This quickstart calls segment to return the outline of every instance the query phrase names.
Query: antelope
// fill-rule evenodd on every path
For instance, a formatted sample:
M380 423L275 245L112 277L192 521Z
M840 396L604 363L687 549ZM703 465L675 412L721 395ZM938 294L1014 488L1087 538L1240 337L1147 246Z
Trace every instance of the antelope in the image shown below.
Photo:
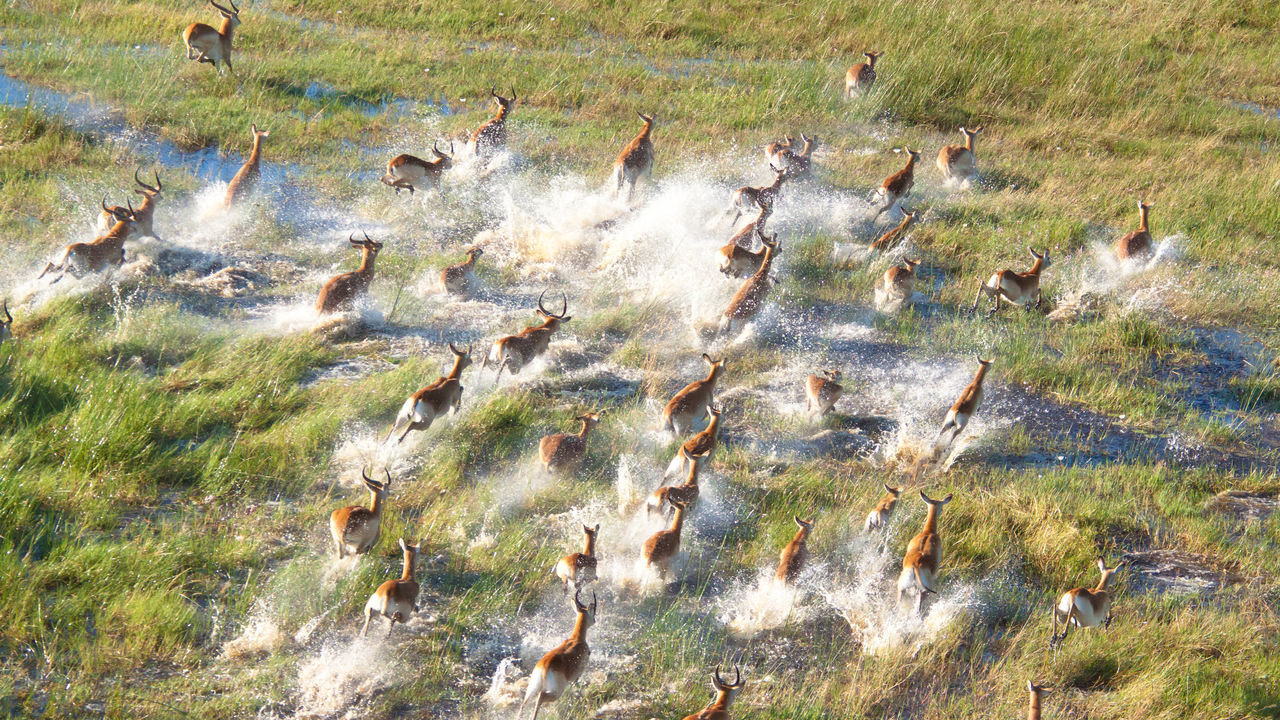
M993 360L984 360L980 356L976 356L979 366L974 378L963 390L944 418L944 423L936 441L933 451L935 455L943 448L950 446L967 425L969 420L978 408L983 397L983 382ZM948 432L952 433L944 444L943 440Z
M813 521L803 521L797 516L793 518L799 528L792 540L784 547L780 554L780 561L775 576L776 581L785 585L793 585L809 559L809 552L807 546L807 538L813 526Z
M732 223L736 223L744 211L757 207L763 208L767 206L771 208L779 196L781 187L784 182L789 176L788 171L780 168L771 163L769 168L775 173L775 178L772 184L758 187L744 186L737 189L734 193L730 209L737 212Z
M904 216L902 221L895 227L886 232L870 244L870 250L883 253L890 249L904 238L907 230L915 219L917 213L900 206Z
M1097 564L1100 574L1099 583L1092 589L1081 587L1070 590L1062 596L1053 610L1053 633L1050 643L1050 648L1058 646L1066 639L1069 629L1073 624L1081 629L1100 625L1105 628L1109 628L1111 617L1110 609L1111 599L1108 588L1115 574L1124 564L1123 562L1108 570L1103 559L1098 559ZM1064 625L1061 635L1057 634L1057 627L1060 620Z
M597 426L601 415L597 412L582 415L575 418L582 423L578 434L558 433L545 436L540 440L539 449L540 460L548 474L573 473L580 467L585 456L587 435Z
M823 370L821 375L815 374L808 376L806 383L806 412L812 412L816 407L820 416L824 416L832 411L834 405L842 395L843 387L840 383L843 374L838 368L829 370Z
M456 294L463 294L467 292L474 278L474 270L477 259L483 255L483 249L477 246L467 250L467 258L464 262L448 266L441 271L440 278L441 286L447 293Z
M867 58L867 62L857 64L848 69L846 75L845 92L847 98L852 98L856 92L865 92L871 89L877 77L875 70L876 61L883 53L879 51L867 51L862 54Z
M867 533L886 528L888 520L896 505L898 498L902 491L902 487L897 488L884 484L886 493L869 513L865 522L865 529Z
M639 134L624 148L615 161L613 175L616 185L615 194L620 194L624 185L628 185L628 202L633 197L636 184L640 179L651 174L654 158L654 148L651 136L654 126L654 116L638 113L644 124Z
M811 166L811 157L818 144L818 140L816 136L811 137L805 136L802 132L801 137L803 144L802 150L798 153L789 149L781 154L781 164L792 178L802 177L808 174Z
M12 339L12 326L14 319L10 313L7 306L7 299L5 299L3 305L3 311L6 319L0 322L0 345L2 345L5 339Z
M1027 680L1027 687L1029 694L1029 703L1027 716L1028 720L1040 720L1041 716L1041 703L1043 694L1051 691L1053 689L1045 686L1037 686L1031 680Z
M733 684L726 683L720 676L718 665L713 673L712 682L716 695L715 699L702 710L694 714L686 716L683 720L730 720L729 709L738 694L746 683L741 678L738 666L734 664L735 680Z
M1139 229L1126 234L1116 242L1115 251L1118 259L1122 261L1132 258L1139 258L1151 255L1153 251L1153 243L1148 224L1149 209L1154 206L1140 200L1138 204L1140 216L1140 224Z
M521 369L541 355L548 349L551 337L562 324L570 321L573 316L567 316L567 297L562 293L562 310L560 314L551 314L543 305L544 291L538 298L537 314L543 319L542 324L525 328L517 334L503 337L494 342L482 363L482 370L492 364L497 367L495 383L500 379L503 369L508 369L511 375L517 375Z
M771 166L776 165L782 166L782 158L784 154L793 150L795 146L795 142L791 135L786 135L782 141L775 141L766 145L765 154Z
M767 250L767 246L762 244L760 251L750 251L752 240L757 236L764 242L763 226L772 212L772 206L761 206L761 210L755 221L743 227L723 246L718 251L720 272L727 277L740 279L749 277L759 269Z
M905 147L908 158L904 167L900 170L886 178L876 192L877 197L882 204L872 220L877 218L883 213L889 210L909 194L914 184L914 165L920 153ZM894 152L900 152L896 148Z
M905 302L912 297L916 278L915 270L921 261L904 258L903 262L905 266L895 266L887 269L882 278L881 283L886 302Z
M324 285L318 297L315 307L317 312L322 315L332 313L351 306L355 299L366 292L373 278L375 260L384 243L373 241L365 232L363 241L356 240L353 232L349 237L349 244L362 250L361 264L357 270L335 276Z
M597 600L593 591L592 604L588 607L580 601L580 588L573 597L577 615L572 633L563 643L549 651L539 660L531 674L525 697L517 713L516 720L521 717L528 702L534 698L533 720L537 720L542 704L556 701L569 686L581 676L590 654L586 638L588 629L594 624L597 608Z
M51 271L56 270L60 272L49 284L57 283L68 271L74 277L79 278L88 273L97 273L109 268L119 268L123 263L125 255L123 245L136 227L136 214L128 200L126 209L107 208L104 197L100 206L115 218L115 222L106 233L89 242L78 242L67 245L57 261L48 263L37 278L42 278Z
M1020 305L1029 309L1038 309L1041 305L1042 295L1040 285L1041 272L1050 265L1049 253L1047 249L1043 254L1035 252L1034 248L1027 247L1033 258L1032 268L1022 274L1006 269L1001 270L990 277L985 284L981 284L975 298L971 311L976 313L979 304L984 294L992 300L991 314L995 315L1000 305L1001 300L1011 304Z
M673 461L672 466L678 461L680 471L685 471L689 457L709 457L714 451L718 445L722 411L709 402L707 409L710 420L704 429L682 444L680 451ZM668 467L668 475L674 467Z
M444 171L452 168L454 147L451 140L449 154L439 151L437 140L433 145L432 151L436 159L430 162L409 154L398 155L387 163L387 173L380 179L383 183L395 189L397 196L402 189L407 189L413 196L416 186L420 183L439 192L441 177Z
M224 201L224 207L230 209L243 200L251 193L259 180L262 143L263 138L269 136L269 131L258 130L255 124L251 124L251 132L253 139L252 150L249 157L228 185Z
M135 170L134 179L140 189L134 191L138 194L144 196L143 203L133 212L136 219L134 234L140 237L152 237L158 239L153 230L153 220L157 201L163 198L162 193L162 184L158 175L158 171L155 172L155 185L151 186L142 181L138 175L139 170ZM127 209L123 206L114 206L99 213L98 224L98 232L106 233L116 221L116 217L113 211L123 211Z
M471 347L465 352L458 350L451 342L448 348L454 357L454 363L448 375L440 377L429 385L415 392L406 400L384 442L399 431L398 443L402 442L411 431L428 429L436 417L442 416L451 409L454 414L458 412L464 387L459 383L463 370L471 364Z
M706 378L688 384L673 396L664 409L663 415L664 427L677 435L681 435L691 428L694 420L703 415L710 415L709 408L713 402L716 383L725 370L726 359L714 360L704 352L701 356L708 366L709 372Z
M642 557L647 567L657 567L661 580L665 582L666 577L670 569L670 565L679 550L683 520L687 505L678 499L668 495L667 501L674 509L674 515L668 528L655 533L645 541L642 551Z
M946 180L954 182L962 182L970 179L976 172L976 160L974 152L974 139L982 130L981 126L970 130L960 126L959 131L964 137L965 141L963 145L946 145L940 150L935 163Z
M600 528L599 523L593 528L583 524L584 546L582 552L569 554L562 557L555 567L555 574L563 583L566 594L571 581L576 591L586 584L596 580L597 559L595 552L596 539Z
M473 153L477 157L483 157L492 152L497 152L505 149L507 137L506 120L515 104L517 97L513 87L511 90L511 97L508 99L497 94L495 89L491 87L490 95L498 105L497 113L473 132L469 140Z
M780 244L775 233L772 240L761 239L765 253L760 266L735 294L721 317L719 331L724 334L732 334L739 331L760 312L774 279L770 277L771 266Z
M193 23L186 28L183 34L183 40L187 50L187 60L196 60L200 63L210 63L216 71L219 62L224 63L233 76L235 76L231 61L233 36L236 28L241 24L238 8L232 0L228 9L210 0L209 4L221 14L222 20L218 29L203 23Z
M390 472L385 470L387 478L383 483L376 482L362 469L363 482L370 492L370 507L353 505L334 510L330 518L330 528L339 561L348 554L355 555L365 554L377 544L380 536L380 520L391 482Z
M703 462L708 459L711 451L707 450L697 455L692 455L682 446L680 450L681 462L682 467L687 465L688 473L682 485L661 487L653 492L646 501L646 515L650 517L655 513L662 513L664 504L678 502L687 509L692 507L697 502L700 492L698 477Z
M922 611L925 595L931 593L936 593L935 584L936 575L941 557L942 543L937 531L937 518L943 506L950 502L952 498L950 494L941 501L930 499L922 489L919 493L928 506L928 513L921 531L909 542L903 562L903 566L897 585L898 594L897 601L901 605L903 593L908 590L915 590L918 596L916 608L917 614Z
M365 608L365 621L360 636L366 636L370 621L379 614L387 619L387 636L389 637L396 622L407 623L410 615L420 610L417 604L419 585L414 579L415 562L421 545L407 545L403 537L398 540L403 554L403 570L400 578L385 581L377 589L367 602Z

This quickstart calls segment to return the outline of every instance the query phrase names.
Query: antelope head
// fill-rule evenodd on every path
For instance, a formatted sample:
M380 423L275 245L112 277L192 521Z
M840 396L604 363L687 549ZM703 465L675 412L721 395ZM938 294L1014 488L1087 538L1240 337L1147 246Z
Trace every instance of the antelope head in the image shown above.
M448 343L448 348L455 358L456 371L459 372L472 364L471 355L471 346L465 352L457 349L453 343Z
M1115 573L1123 567L1125 563L1123 562L1118 563L1115 567L1107 568L1103 559L1100 559L1096 562L1100 572L1100 578L1097 589L1107 590L1114 578Z
M231 6L231 10L211 0L208 3L217 10L223 16L225 26L224 31L229 30L233 30L242 23L238 16L240 11L233 0L227 0Z
M491 97L498 103L499 107L498 117L505 117L513 108L517 98L513 86L510 91L511 93L511 98L506 98L497 94L495 88L491 87Z
M737 665L734 665L735 675L735 680L732 684L725 682L720 675L718 665L715 669L712 680L714 689L718 692L717 698L714 704L724 708L726 708L735 700L737 695L745 685L745 681L741 680L740 671Z
M590 627L594 624L598 603L594 590L592 601L589 606L583 603L580 598L581 592L580 588L575 591L573 601L576 609L582 621L582 627L584 630Z
M712 359L707 353L703 353L701 357L709 366L711 379L717 379L725 370L725 365L728 358L723 358L719 360Z
M118 207L107 207L105 203L105 196L101 204L103 210L115 218L116 221L125 223L131 226L137 221L136 211L132 208L131 201L126 200L127 209L123 209Z
M550 328L558 328L559 324L570 321L573 316L567 316L567 297L562 291L562 311L558 314L554 314L545 308L543 304L544 291L539 297L537 307L537 313L545 322Z
M364 236L364 240L357 240L353 232L349 237L349 243L354 247L359 248L372 257L376 257L378 253L383 247L383 243L372 240L365 231Z
M139 176L139 170L135 170L135 183L142 188L134 192L154 201L162 198L162 185L157 170L154 175L155 181L155 186L149 185L141 180Z
M823 370L822 373L828 380L838 383L842 377L842 371L838 369L831 369L827 370Z
M434 143L432 151L436 157L441 171L453 168L453 159L454 147L451 139L449 153L442 153L438 147L438 141Z

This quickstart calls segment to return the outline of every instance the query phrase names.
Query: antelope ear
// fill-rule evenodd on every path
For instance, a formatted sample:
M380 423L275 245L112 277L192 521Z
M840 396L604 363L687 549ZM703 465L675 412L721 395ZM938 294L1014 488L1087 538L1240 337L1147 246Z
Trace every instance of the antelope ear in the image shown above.
M399 541L399 545L402 550L407 552L407 546L405 541L403 537L400 537L398 543Z

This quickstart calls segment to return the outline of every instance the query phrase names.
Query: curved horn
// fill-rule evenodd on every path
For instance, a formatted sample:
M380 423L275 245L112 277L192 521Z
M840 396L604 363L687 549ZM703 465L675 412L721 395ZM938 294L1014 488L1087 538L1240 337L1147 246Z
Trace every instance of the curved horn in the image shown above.
M581 588L578 588L575 592L573 599L573 601L578 612L587 612L587 607L581 602L580 598Z
M454 144L451 138L450 145L450 155L451 155L455 152L454 148Z
M361 244L360 241L356 240L354 236L354 231L349 236L349 243L359 246Z
M511 96L510 100L511 102L515 102L517 98L516 93L513 86L510 87Z
M562 290L562 310L558 317L563 319L567 313L567 296Z
M229 14L234 14L230 10L218 4L212 0L209 0L209 4L214 7L221 12Z
M491 96L496 99L500 98L500 97L496 92L494 86L491 86Z
M362 467L361 471L362 477L366 483L374 482L368 473L366 467Z
M369 242L373 242L371 238L368 236L367 231L365 231L361 230L364 235L365 240Z
M391 481L391 477L388 469L384 466L384 473L386 477L386 480L383 485L384 489L390 486Z
M135 170L134 179L137 184L147 190L154 192L160 192L160 182L157 170L155 174L156 182L156 186L149 185L141 180L138 175L140 168Z
M546 291L544 290L540 295L537 302L537 309L541 312L545 314L550 315L546 310L543 305L543 300Z
M7 297L4 301L3 306L4 312L7 319L5 324L10 324L13 322L13 318L8 309L7 304Z
M438 140L434 141L433 142L433 152L437 154L437 155L441 155L440 154L438 147Z
M131 204L131 199L126 198L126 203L128 208L129 214L131 217L135 215L135 211Z
M103 211L106 212L111 213L111 209L106 206L105 201L105 195L102 199L101 204Z
M713 686L718 690L723 690L727 687L719 672L719 666L717 665L713 672Z

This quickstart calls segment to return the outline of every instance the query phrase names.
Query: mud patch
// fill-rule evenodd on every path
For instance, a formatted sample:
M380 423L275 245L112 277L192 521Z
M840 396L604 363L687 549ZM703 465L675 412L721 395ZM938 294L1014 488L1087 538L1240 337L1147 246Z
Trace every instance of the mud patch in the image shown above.
M1128 578L1130 585L1140 590L1153 590L1160 593L1207 596L1217 593L1227 586L1244 581L1242 577L1216 566L1210 558L1170 549L1157 549L1125 553L1123 557L1130 571Z
M1273 492L1255 492L1228 490L1222 492L1205 502L1205 510L1232 516L1240 520L1252 521L1265 519L1274 513L1280 505L1280 494Z

